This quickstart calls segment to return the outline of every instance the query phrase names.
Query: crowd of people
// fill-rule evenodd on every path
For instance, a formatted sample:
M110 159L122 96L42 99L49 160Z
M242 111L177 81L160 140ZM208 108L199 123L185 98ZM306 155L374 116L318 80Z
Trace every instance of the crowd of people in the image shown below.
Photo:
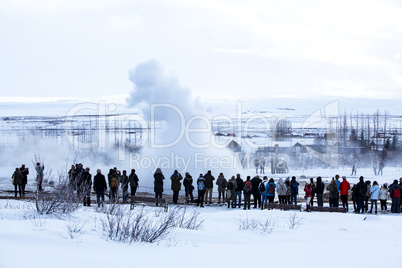
M239 173L227 180L221 172L215 180L210 169L204 174L200 173L194 184L193 176L187 171L183 177L176 169L170 177L173 196L173 203L177 205L182 185L184 186L185 198L185 203L195 203L200 207L212 204L213 187L217 184L218 196L218 204L226 203L228 208L241 208L245 210L251 208L251 195L253 199L253 207L263 209L266 203L273 203L277 195L279 204L292 204L297 205L300 185L295 176L284 179L280 177L277 181L264 175L261 180L259 175L252 177L248 176L244 181ZM327 189L330 208L341 206L349 210L348 201L351 199L355 213L378 213L378 201L380 201L380 207L382 214L387 212L387 201L390 197L392 202L391 213L400 213L402 201L401 193L402 189L402 177L399 181L395 180L391 185L384 183L381 187L376 180L372 183L361 176L358 183L351 186L344 175L341 182L339 175L335 175L326 187L321 177L307 181L304 186L304 197L306 204L306 211L310 211L315 201L317 206L324 206L324 193ZM110 202L117 202L119 197L119 189L121 188L123 203L127 202L130 195L134 197L139 186L139 179L133 168L129 175L125 169L121 173L116 167L109 170L106 178L98 168L93 180L89 168L84 168L81 163L72 165L68 173L69 185L82 201L84 206L90 206L90 197L92 188L96 194L97 206L104 205L107 190ZM19 193L20 197L25 196L25 187L29 170L23 165L16 169L12 177L15 188L15 197ZM162 198L164 190L164 183L165 177L161 169L157 168L154 174L154 188L155 198ZM37 162L36 167L38 190L42 190L42 185L44 166ZM197 190L197 199L192 193ZM372 205L369 210L369 200Z

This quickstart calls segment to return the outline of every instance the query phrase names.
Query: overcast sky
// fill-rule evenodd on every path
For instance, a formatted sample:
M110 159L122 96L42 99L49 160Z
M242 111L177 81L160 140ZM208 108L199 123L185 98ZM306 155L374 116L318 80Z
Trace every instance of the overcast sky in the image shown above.
M0 96L55 97L96 97L128 94L133 86L129 79L129 71L135 69L139 63L156 60L167 74L176 76L181 86L189 88L195 94L210 94L248 96L315 96L393 98L402 98L402 1L356 0L342 1L272 0L137 0L0 0Z

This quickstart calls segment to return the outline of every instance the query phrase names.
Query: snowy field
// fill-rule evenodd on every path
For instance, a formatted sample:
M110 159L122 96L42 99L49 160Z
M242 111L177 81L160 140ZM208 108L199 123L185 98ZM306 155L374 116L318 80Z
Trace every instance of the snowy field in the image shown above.
M224 207L207 207L199 210L200 216L204 221L201 230L190 230L176 227L169 236L157 243L125 243L110 241L102 231L101 220L106 215L96 212L93 208L83 207L70 215L56 216L38 216L32 209L33 204L26 201L0 200L0 268L25 267L120 267L124 266L149 267L197 267L229 265L233 267L248 267L252 265L261 265L261 259L275 267L337 267L341 266L352 267L363 265L367 267L385 267L392 265L396 267L400 261L398 256L402 247L402 234L400 230L401 220L400 215L359 215L351 213L293 212L273 211L253 209L246 211L239 209L228 209ZM240 230L239 224L248 220L263 223L270 220L270 229L266 231L255 229ZM72 239L67 228L75 224L84 228ZM150 217L161 217L161 208L148 208Z

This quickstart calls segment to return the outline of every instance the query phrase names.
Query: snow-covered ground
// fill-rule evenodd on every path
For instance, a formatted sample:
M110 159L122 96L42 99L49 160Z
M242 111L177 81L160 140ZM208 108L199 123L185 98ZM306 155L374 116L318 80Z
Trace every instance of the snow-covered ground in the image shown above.
M108 240L102 231L101 220L104 215L95 211L93 207L83 207L70 215L62 216L38 216L32 209L33 204L25 201L0 200L0 268L37 267L81 267L85 266L96 267L204 267L208 265L217 266L228 265L232 267L248 267L265 263L269 266L280 267L360 267L397 267L400 262L399 253L402 248L402 235L400 231L401 215L365 215L349 213L296 212L272 211L255 209L247 210L216 207L194 208L201 212L200 217L204 219L203 228L196 230L177 228L166 238L156 244L140 243L127 244ZM239 230L239 223L257 221L263 223L271 219L271 232L266 232L256 229ZM72 239L67 231L74 223L84 226L78 237ZM160 208L146 208L151 217L160 217ZM292 219L300 222L291 229Z

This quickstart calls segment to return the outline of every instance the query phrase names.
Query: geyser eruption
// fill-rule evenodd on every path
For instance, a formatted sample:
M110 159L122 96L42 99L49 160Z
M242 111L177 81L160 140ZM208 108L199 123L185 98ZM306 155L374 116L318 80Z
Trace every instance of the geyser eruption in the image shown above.
M150 61L140 64L128 74L134 86L127 101L129 106L139 108L151 128L150 136L140 153L132 156L131 163L135 169L146 171L145 177L149 177L159 166L169 177L176 168L180 173L189 172L196 178L201 173L211 169L216 177L222 171L226 177L235 174L233 170L238 168L235 154L226 148L227 143L217 143L211 129L210 122L204 113L205 109L198 99L193 97L190 90L180 85L177 79L172 75L167 75L157 61Z

